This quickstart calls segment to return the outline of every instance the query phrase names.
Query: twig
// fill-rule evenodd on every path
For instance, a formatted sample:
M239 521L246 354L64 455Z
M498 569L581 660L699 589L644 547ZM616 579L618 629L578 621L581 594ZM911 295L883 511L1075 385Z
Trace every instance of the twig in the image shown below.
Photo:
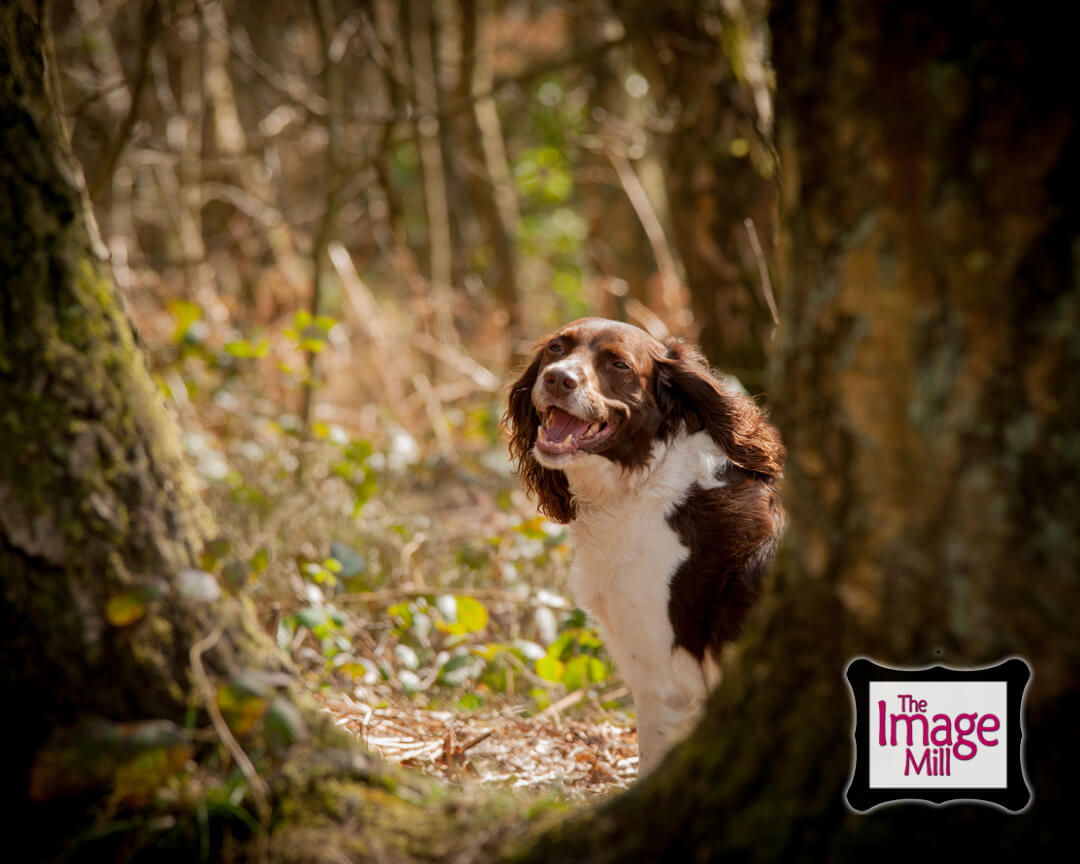
M660 317L641 301L633 297L627 297L626 302L626 314L629 319L636 322L652 336L661 341L671 335L666 325Z
M453 346L440 342L427 333L415 332L411 340L414 347L440 360L457 371L469 377L480 388L489 392L497 392L500 386L500 380L495 374Z
M374 297L359 275L349 253L338 240L328 244L327 250L329 258L345 289L347 298L366 337L372 341L381 341L382 328L380 327L378 307Z
M412 382L423 403L437 441L442 457L453 464L457 461L456 452L449 432L446 425L443 408L436 393L429 380L423 373L416 373L412 378Z
M764 253L758 237L754 223L750 217L746 217L743 222L747 231L750 243L757 262L763 295L771 314L774 325L780 325L779 315L772 288Z
M476 736L456 750L456 755L460 756L470 749L476 746L493 735L495 730L491 729L484 732Z
M551 704L536 716L545 718L556 716L563 710L572 706L582 701L584 697L585 693L584 689L578 689L573 691Z
M417 532L402 548L400 554L400 565L403 576L409 576L409 581L414 581L419 583L419 587L424 587L424 580L422 575L419 571L414 569L411 564L412 557L426 539L426 534L423 532Z
M144 14L139 58L133 85L130 89L128 110L97 167L88 188L89 194L93 197L113 175L121 155L130 138L137 119L141 100L149 75L151 51L160 33L162 17L158 0L150 0Z
M304 83L292 76L282 77L258 55L247 41L235 37L228 30L215 26L208 26L208 31L212 37L225 44L236 57L267 85L291 104L299 108L308 115L318 119L326 118L328 107L323 96L308 89ZM200 7L207 0L195 0Z
M317 319L321 313L322 291L329 245L334 238L338 213L342 198L341 182L336 173L340 162L342 85L340 68L335 59L333 42L336 26L333 19L333 7L330 0L311 0L312 13L318 30L322 67L323 96L326 104L326 113L323 119L327 134L325 154L327 173L324 210L312 248L313 273L310 312L312 319ZM307 435L311 433L316 387L318 383L318 356L316 352L305 351L308 375L304 385L301 410L301 420Z
M218 737L245 776L255 804L260 823L258 858L263 861L267 860L267 832L271 813L268 796L268 789L244 750L231 732L217 704L215 692L202 664L202 654L216 645L224 631L224 618L221 618L210 633L192 645L189 654L193 676L202 695L213 726Z
M660 276L665 302L672 306L680 281L675 256L665 235L664 230L643 186L627 157L611 148L607 148L607 155L632 206L645 232L653 252Z

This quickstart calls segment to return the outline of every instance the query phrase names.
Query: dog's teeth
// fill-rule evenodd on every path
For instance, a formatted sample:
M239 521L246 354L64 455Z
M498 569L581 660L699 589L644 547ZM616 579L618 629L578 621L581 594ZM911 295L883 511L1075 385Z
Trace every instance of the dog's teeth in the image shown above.
M597 423L594 423L589 426L586 435L591 436L597 434L599 428Z
M561 443L562 447L568 444L572 441L573 437L573 433L569 433L566 437Z

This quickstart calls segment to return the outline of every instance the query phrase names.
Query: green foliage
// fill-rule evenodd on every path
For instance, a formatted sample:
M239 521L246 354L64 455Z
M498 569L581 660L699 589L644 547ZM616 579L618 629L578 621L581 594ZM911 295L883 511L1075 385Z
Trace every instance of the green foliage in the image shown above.
M322 315L314 317L306 310L300 310L295 313L292 327L287 328L282 332L286 338L306 351L315 354L322 352L328 346L331 330L338 324L332 316Z
M374 449L368 441L354 440L343 446L340 458L332 464L331 470L350 487L353 497L353 516L358 516L363 507L376 491L376 481L374 472L368 462Z
M527 200L531 199L549 204L565 202L574 189L570 166L564 154L557 148L548 146L527 149L514 167L514 175L520 194Z
M535 666L537 675L546 681L562 683L568 691L584 688L591 684L603 682L609 678L611 673L610 665L604 658L602 642L594 629L577 625L580 619L580 609L565 620L565 627L560 634L548 647L545 655L537 660Z

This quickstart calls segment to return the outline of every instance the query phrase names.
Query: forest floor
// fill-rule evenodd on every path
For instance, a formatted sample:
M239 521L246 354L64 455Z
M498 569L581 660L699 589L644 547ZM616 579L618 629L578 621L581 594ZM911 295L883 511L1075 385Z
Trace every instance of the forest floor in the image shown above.
M318 699L336 719L336 723L355 733L371 751L389 761L433 776L453 786L468 783L492 784L507 788L557 792L562 798L577 799L600 795L629 786L637 776L637 741L635 728L598 717L576 719L564 718L559 710L546 709L533 717L514 709L497 712L456 713L402 705L373 708L342 693L323 693Z
M151 369L179 415L187 449L221 533L208 547L200 565L232 588L247 593L264 625L325 709L380 757L455 785L478 783L549 792L572 799L597 795L627 786L638 773L633 705L627 688L618 680L598 632L566 591L571 552L564 527L541 519L511 470L499 425L505 397L502 387L475 389L467 375L443 385L437 408L417 400L395 403L361 389L372 380L352 374L359 359L336 349L325 351L316 407L308 421L295 414L304 360L288 331L244 339L191 303L157 303L144 291L129 298L129 306L150 349Z

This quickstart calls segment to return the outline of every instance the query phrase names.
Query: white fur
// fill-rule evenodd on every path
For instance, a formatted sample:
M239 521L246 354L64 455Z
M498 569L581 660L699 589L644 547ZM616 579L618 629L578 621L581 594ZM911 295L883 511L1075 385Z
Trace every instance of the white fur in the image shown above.
M593 401L598 391L590 364L584 363L578 354L572 354L562 360L548 364L537 378L532 391L533 405L557 404L547 396L544 375L549 372L564 372L572 376L578 382L578 386L571 391L562 393L556 403L563 409L580 418L594 418L603 406Z
M566 474L577 505L577 518L569 527L577 550L570 576L571 589L578 604L590 611L600 625L615 663L634 694L637 712L641 773L651 771L677 736L688 729L700 715L706 694L719 677L719 666L708 655L704 665L682 648L673 649L674 635L668 612L670 579L689 552L665 518L685 499L693 483L708 488L723 484L714 477L726 458L706 432L679 436L669 444L654 443L652 457L646 468L627 470L598 455L576 454L558 465Z

